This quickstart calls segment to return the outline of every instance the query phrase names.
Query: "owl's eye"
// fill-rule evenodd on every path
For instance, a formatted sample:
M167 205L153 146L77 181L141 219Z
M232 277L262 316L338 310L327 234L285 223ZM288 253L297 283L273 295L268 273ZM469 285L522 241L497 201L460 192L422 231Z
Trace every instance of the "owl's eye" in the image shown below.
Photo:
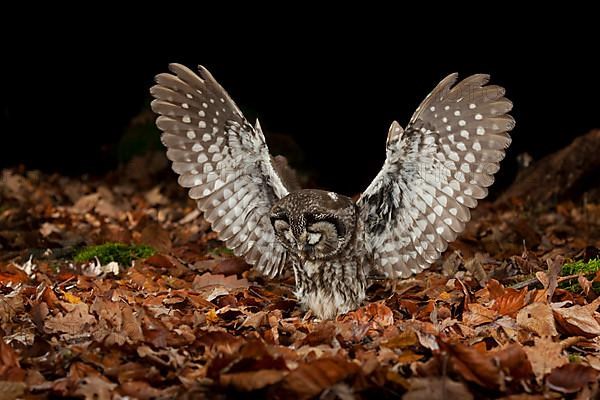
M311 224L307 226L307 230L309 234L309 239L312 238L312 240L318 242L323 235L328 238L337 238L339 235L336 225L328 221L320 221Z
M286 221L282 219L276 219L273 221L273 225L275 229L275 230L281 233L289 229L289 223Z

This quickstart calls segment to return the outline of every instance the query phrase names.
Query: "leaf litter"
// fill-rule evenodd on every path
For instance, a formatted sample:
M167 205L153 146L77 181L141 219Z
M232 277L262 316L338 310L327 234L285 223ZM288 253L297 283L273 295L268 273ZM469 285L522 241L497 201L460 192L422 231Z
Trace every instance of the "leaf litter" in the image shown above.
M561 203L539 210L526 209L519 201L501 205L484 202L475 210L465 232L432 268L394 286L379 282L369 289L369 303L332 321L320 321L300 309L293 295L293 277L290 273L270 282L224 248L193 204L161 168L149 168L153 176L143 176L137 168L126 167L101 179L77 179L31 171L3 170L0 190L0 399L70 397L90 399L133 398L301 398L348 399L377 397L415 399L530 398L597 395L600 370L600 297L593 284L600 281L595 265L600 246L600 203ZM127 257L93 258L85 250L106 244L129 251ZM145 249L140 255L131 250L137 247Z

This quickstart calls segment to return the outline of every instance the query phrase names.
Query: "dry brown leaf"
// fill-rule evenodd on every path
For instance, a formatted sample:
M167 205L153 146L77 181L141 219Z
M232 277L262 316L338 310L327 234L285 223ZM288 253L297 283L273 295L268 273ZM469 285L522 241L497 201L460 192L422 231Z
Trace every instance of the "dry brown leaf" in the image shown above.
M403 349L407 347L416 345L418 343L418 339L416 334L413 329L406 329L401 333L386 340L382 342L382 346L394 349L398 348Z
M444 377L430 377L428 378L414 378L409 380L410 386L409 391L401 398L404 400L469 400L474 398L465 385L461 382L454 381Z
M163 398L167 398L169 393L166 393L162 390L153 387L147 382L137 380L139 381L128 381L124 382L119 386L119 390L120 394L134 398L142 400L149 400Z
M361 368L354 363L349 362L341 358L321 358L317 360L299 365L296 369L289 373L281 383L281 391L291 397L299 399L306 399L311 398L317 395L327 388L357 373Z
M473 327L491 322L498 318L498 313L496 310L485 307L478 303L469 303L467 307L468 311L463 312L463 323L469 326Z
M0 379L0 399L5 400L11 400L22 399L24 394L27 387L26 383L15 381L6 381Z
M551 261L547 260L548 269L547 276L548 280L547 293L548 302L550 302L556 289L558 281L558 277L560 273L561 269L564 264L564 257L558 255Z
M545 375L549 373L553 369L568 363L568 357L563 354L563 345L559 342L555 342L550 338L535 338L534 342L534 346L526 346L523 348L526 353L538 382L541 383Z
M348 313L340 319L343 321L355 320L360 323L369 325L369 329L378 329L393 325L394 321L393 313L390 308L386 306L383 302L379 302L375 303L371 303L366 306L362 307L355 311Z
M583 336L589 338L593 338L600 335L600 324L595 317L597 315L596 310L600 305L600 297L589 304L584 306L575 305L568 308L555 308L553 309L555 317L561 328L571 335Z
M590 292L592 289L592 282L587 279L584 275L579 275L577 280L582 289L585 296L588 296Z
M80 197L71 208L72 211L76 213L83 214L90 212L96 205L100 199L100 193L93 193Z
M234 275L229 276L225 276L220 274L216 275L207 272L202 275L195 277L192 283L192 287L197 290L203 288L210 286L215 286L219 285L229 289L246 288L250 286L248 281L245 278L239 279Z
M507 316L515 317L519 310L520 310L526 305L526 301L528 290L525 288L519 291L511 288L506 288L503 294L498 297L496 297L492 308L497 311L501 315L509 315Z
M0 381L20 381L24 380L25 376L25 371L21 369L17 354L10 345L6 344L0 336Z
M112 394L117 385L111 382L107 379L101 376L87 376L77 382L77 387L73 394L83 397L86 400L110 400L113 398Z
M548 304L536 302L525 307L519 311L516 317L516 321L518 326L533 332L542 337L554 337L559 335L556 329L554 317L552 310Z
M243 372L220 374L220 383L224 386L231 386L238 390L247 392L257 390L276 383L282 380L287 375L288 371L282 370L263 369L263 370Z
M412 351L408 350L404 351L395 358L395 362L401 365L404 364L410 364L414 362L418 361L424 358L425 356L421 354L417 354Z
M591 367L576 363L570 363L553 369L546 379L546 385L549 389L563 393L576 393L589 383L596 382L600 373Z
M168 198L162 194L161 193L161 187L159 186L155 186L155 187L148 191L144 194L144 197L148 203L152 206L168 204Z
M329 344L335 336L336 330L337 329L335 323L332 321L324 321L315 327L316 328L307 335L302 342L302 345L316 346L322 344Z
M485 387L497 388L501 381L500 371L497 365L493 362L492 358L483 354L474 347L468 346L461 343L447 344L447 342L444 346L451 356L450 360L450 364L454 370L462 376L465 380L476 383Z
M96 319L89 313L89 305L85 303L72 304L63 302L61 304L66 311L64 314L60 314L56 316L48 317L47 318L44 325L49 332L63 332L72 335L84 332L96 323Z
M242 324L241 327L250 327L256 329L260 326L264 324L266 320L267 312L262 310L255 313L253 313L246 317L246 318Z

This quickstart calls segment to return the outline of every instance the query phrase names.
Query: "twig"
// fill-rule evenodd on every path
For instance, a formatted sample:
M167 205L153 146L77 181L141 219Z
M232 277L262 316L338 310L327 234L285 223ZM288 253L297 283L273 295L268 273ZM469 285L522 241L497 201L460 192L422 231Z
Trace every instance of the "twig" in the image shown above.
M510 286L510 288L512 288L518 290L533 284L538 283L542 283L536 278L532 278L515 284Z
M509 287L517 290L520 289L536 283L542 283L536 278L532 278L527 280L514 284ZM562 283L562 282L577 278L583 274L575 274L566 276L557 279L557 283Z

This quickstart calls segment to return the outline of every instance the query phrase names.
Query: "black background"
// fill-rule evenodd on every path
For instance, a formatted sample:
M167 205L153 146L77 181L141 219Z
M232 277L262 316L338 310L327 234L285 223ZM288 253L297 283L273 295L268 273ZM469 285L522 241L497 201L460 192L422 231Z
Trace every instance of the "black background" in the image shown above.
M396 118L404 126L424 96L448 73L459 72L462 77L479 72L492 74L492 82L504 86L515 107L512 114L517 122L507 160L503 162L497 188L507 184L516 172L516 154L527 151L536 159L569 143L575 137L600 126L599 79L597 57L599 35L592 25L582 21L566 27L561 18L545 21L540 17L520 24L506 15L493 22L488 15L431 21L422 13L366 21L359 14L348 20L336 14L316 18L310 13L298 15L288 12L259 21L249 18L239 21L213 14L210 24L207 14L179 13L179 21L157 8L156 13L171 22L165 26L159 17L136 23L104 17L99 24L51 22L42 26L23 20L21 28L4 34L6 41L2 66L0 167L19 165L70 174L90 173L100 174L116 167L115 147L131 119L149 105L148 90L155 74L166 71L169 62L180 62L192 67L200 63L208 68L252 120L258 116L265 131L291 135L305 153L305 166L317 172L317 184L349 195L364 189L384 161L384 144L389 123Z

